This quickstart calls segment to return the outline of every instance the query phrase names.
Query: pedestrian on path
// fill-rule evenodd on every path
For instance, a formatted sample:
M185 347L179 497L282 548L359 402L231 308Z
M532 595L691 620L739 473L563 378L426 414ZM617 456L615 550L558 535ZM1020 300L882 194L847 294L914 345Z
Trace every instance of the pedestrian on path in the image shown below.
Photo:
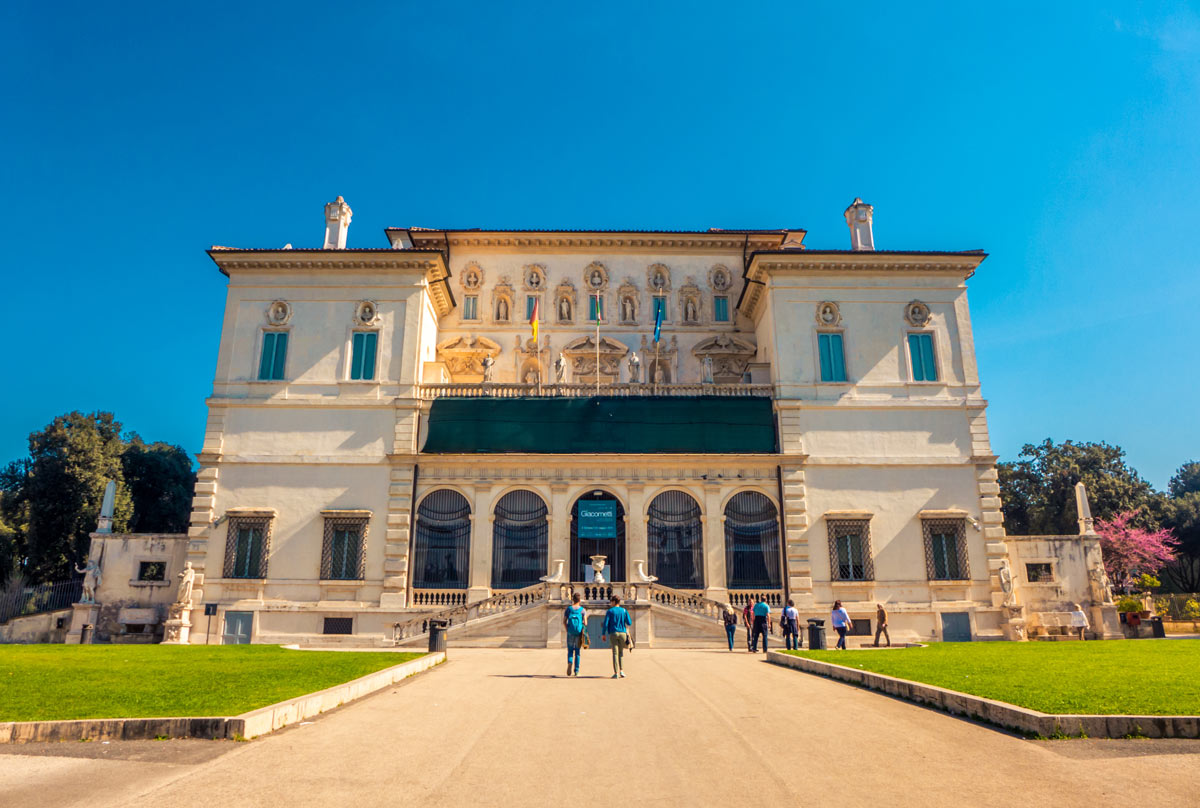
M627 675L623 670L623 658L625 649L630 647L629 635L628 630L631 624L630 616L625 608L620 605L621 600L619 596L613 595L610 599L610 607L606 612L603 629L602 641L609 640L612 649L613 665L614 673L612 678L623 678Z
M788 599L787 604L781 615L781 627L784 637L786 650L800 650L801 644L799 633L799 611L795 608L793 599Z
M751 653L757 653L759 635L762 637L763 652L767 654L768 646L768 635L771 629L770 620L770 607L760 594L753 608L753 617L752 642Z
M1070 615L1072 630L1078 632L1079 641L1085 641L1085 633L1090 626L1086 615L1078 603L1072 603L1073 609Z
M847 650L846 639L847 631L853 628L853 624L847 612L843 606L841 600L836 600L831 613L832 624L840 637L836 645L836 649Z
M738 618L732 604L726 604L722 617L727 636L728 643L728 647L731 652L734 650L734 640L736 631L738 624Z
M742 621L746 631L747 651L750 652L752 647L753 629L753 601L747 597L742 614Z
M890 647L890 635L888 631L888 616L886 611L882 604L877 604L877 628L874 641L874 646L879 648L879 640L881 633L886 639L887 643L887 647Z
M565 609L563 619L563 624L566 631L567 655L567 676L578 676L584 639L586 635L586 612L581 603L581 597L579 593L572 593L572 604Z

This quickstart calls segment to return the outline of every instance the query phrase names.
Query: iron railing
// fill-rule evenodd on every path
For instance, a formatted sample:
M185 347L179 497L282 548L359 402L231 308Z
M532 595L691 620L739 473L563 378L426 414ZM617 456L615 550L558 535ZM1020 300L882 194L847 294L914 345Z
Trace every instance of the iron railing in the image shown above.
M1176 621L1195 621L1200 622L1200 594L1196 593L1189 594L1174 594L1154 596L1153 600L1156 613L1169 620Z
M0 594L0 625L15 618L64 609L81 600L82 590L82 579L69 580L15 587Z
M587 397L597 395L597 386L593 383L542 384L496 383L430 383L417 386L420 399L430 400L442 397L485 397L508 398L537 397ZM665 396L771 397L774 393L774 385L745 383L729 384L706 383L684 384L624 383L608 384L602 383L599 387L599 395L621 397Z

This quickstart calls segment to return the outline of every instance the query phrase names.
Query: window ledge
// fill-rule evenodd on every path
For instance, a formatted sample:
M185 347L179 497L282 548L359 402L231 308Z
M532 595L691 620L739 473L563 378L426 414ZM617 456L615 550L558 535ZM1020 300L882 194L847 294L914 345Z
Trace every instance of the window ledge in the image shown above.
M860 580L833 580L829 583L835 587L857 587L872 586L876 583L874 579L864 579Z
M129 581L129 586L136 587L165 587L170 585L170 582L166 581L154 581L134 579Z
M942 381L924 381L909 380L904 382L905 386L921 387L937 387L939 386L944 387L948 385L948 382Z
M941 586L954 587L967 586L973 583L972 579L932 579L927 582L930 586Z
M363 579L320 579L318 583L322 586L351 588L361 586L365 583Z
M276 385L282 387L287 385L290 380L284 379L277 380L271 379L262 379L252 378L244 380L244 383L259 385Z
M355 380L351 379L344 379L337 382L341 385L360 386L377 386L385 382L384 380L376 379Z

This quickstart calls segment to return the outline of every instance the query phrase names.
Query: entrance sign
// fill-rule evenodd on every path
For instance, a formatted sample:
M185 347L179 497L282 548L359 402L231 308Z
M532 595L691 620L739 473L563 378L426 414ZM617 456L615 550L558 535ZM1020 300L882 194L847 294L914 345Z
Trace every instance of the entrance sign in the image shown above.
M615 538L617 534L616 529L616 500L601 500L597 501L578 501L577 538Z

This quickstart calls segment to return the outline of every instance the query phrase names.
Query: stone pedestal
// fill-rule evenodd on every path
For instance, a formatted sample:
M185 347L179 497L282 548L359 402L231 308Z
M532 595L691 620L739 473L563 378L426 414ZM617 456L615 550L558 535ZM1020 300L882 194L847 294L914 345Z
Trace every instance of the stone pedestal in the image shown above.
M173 604L170 608L168 620L164 623L164 638L161 644L188 644L189 640L191 624L190 618L191 606L183 604Z
M79 644L84 643L89 644L93 642L100 609L100 605L93 603L77 603L72 606L73 611L70 626L64 640L64 644Z
M1110 604L1106 605L1093 605L1089 610L1092 631L1101 639L1122 639L1125 635L1115 605Z

